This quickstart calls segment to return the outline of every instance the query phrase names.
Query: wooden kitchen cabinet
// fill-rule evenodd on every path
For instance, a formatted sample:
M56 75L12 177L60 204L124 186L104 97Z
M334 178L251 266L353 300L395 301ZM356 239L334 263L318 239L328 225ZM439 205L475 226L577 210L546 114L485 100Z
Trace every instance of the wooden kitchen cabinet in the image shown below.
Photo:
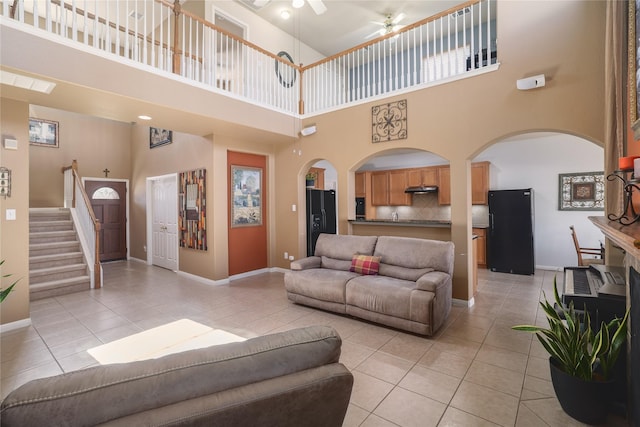
M407 170L407 186L421 186L438 185L438 167L426 167L424 168L419 168L411 169Z
M489 172L490 162L479 162L477 163L472 163L471 168L472 192L472 204L477 205L488 205L489 176Z
M488 204L489 176L489 172L490 162L480 162L471 164L471 177L472 205L484 205ZM451 201L450 169L449 166L443 166L438 168L438 176L439 184L438 201L440 205L450 205Z
M366 197L366 176L365 172L357 172L359 173L355 173L355 197Z
M472 228L473 234L478 236L476 240L476 262L478 267L482 268L486 268L486 228Z
M407 187L407 176L405 170L393 170L388 172L389 188L389 205L394 206L411 205L412 201L412 195L404 192Z
M389 201L389 192L388 171L381 171L379 172L373 172L371 175L371 202L372 206L384 206L388 205Z
M451 205L451 199L450 170L449 166L437 167L438 179L438 201L439 205Z
M404 192L407 186L407 175L404 169L399 170L379 171L371 173L372 201L372 206L391 206L410 205L412 201L411 195Z

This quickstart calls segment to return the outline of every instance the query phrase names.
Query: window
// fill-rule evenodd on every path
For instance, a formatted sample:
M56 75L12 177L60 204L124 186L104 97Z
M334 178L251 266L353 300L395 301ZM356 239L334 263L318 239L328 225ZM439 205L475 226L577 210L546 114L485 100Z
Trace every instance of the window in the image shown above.
M116 191L111 188L107 187L102 187L96 190L95 190L91 197L94 200L117 200L119 199L119 195Z

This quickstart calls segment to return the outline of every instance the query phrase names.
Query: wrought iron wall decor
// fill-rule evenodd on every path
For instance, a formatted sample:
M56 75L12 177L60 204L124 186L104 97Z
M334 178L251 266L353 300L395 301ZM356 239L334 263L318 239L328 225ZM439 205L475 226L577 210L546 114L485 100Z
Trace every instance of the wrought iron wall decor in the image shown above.
M207 250L206 219L206 168L180 173L179 182L179 215L178 222L180 247L189 248L199 250Z
M275 63L275 72L278 77L280 84L286 88L291 88L294 84L296 80L297 74L295 68L287 66L276 59L274 59ZM286 59L293 64L295 64L291 56L285 51L280 51L277 55L278 57Z
M407 139L407 100L392 102L372 107L372 142L374 143L397 140L403 139Z
M577 173L559 174L559 210L570 210L593 211L604 210L604 172L586 172L584 173Z
M640 220L640 213L636 212L633 203L633 191L640 191L640 179L634 177L633 169L627 170L617 170L606 177L609 182L618 179L623 183L623 212L619 215L611 213L607 216L609 220L618 222L622 225L630 225Z
M232 227L257 226L262 225L262 173L262 169L250 167L231 165L231 196L232 200L231 209L231 213Z
M5 198L11 196L11 170L4 167L0 167L0 196L3 196Z

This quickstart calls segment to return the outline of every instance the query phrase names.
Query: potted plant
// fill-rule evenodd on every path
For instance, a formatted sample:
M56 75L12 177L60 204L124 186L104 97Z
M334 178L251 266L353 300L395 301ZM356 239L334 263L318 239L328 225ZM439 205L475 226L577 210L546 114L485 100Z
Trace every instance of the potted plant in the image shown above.
M615 318L608 322L602 322L596 333L593 329L589 313L576 310L571 302L567 308L562 304L557 289L555 278L554 287L555 307L546 300L540 302L549 324L548 328L532 325L516 325L512 329L534 333L549 355L551 378L559 402L566 413L579 421L589 424L600 424L606 420L612 390L614 366L626 342L627 336L628 309L623 319Z
M314 188L315 186L316 174L310 172L306 174L306 187L309 188Z
M0 289L0 303L4 301L9 294L20 279L17 279L19 280L14 281L10 286L5 289ZM11 274L6 274L8 275L3 275L1 278L11 277ZM0 266L4 265L5 260L0 260Z

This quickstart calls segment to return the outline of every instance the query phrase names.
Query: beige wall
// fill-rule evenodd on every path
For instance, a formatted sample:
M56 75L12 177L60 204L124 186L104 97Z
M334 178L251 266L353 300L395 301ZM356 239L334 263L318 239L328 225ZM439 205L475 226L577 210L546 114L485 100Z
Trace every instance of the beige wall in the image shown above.
M454 298L466 300L471 296L468 274L471 263L471 225L469 161L484 148L506 136L536 130L552 130L574 134L599 143L603 141L604 35L605 2L564 1L560 2L522 2L500 1L498 5L498 59L501 67L496 71L398 96L388 100L406 99L408 103L408 136L407 140L371 144L371 106L382 102L374 102L306 119L305 123L316 123L318 130L316 134L302 139L295 146L303 151L301 156L294 154L291 146L280 148L276 158L276 175L279 203L276 213L278 235L276 253L289 252L301 257L304 252L304 216L300 209L295 214L289 207L294 204L304 207L303 172L318 159L327 159L338 171L338 191L339 233L348 233L347 219L353 218L353 171L370 157L389 149L408 147L430 151L450 161L452 197L451 209L452 223L451 235L456 247L454 282ZM548 80L545 88L518 92L515 80L544 72ZM276 256L276 266L289 267L287 262Z
M28 104L23 102L2 99L0 103L0 126L1 130L0 165L11 170L12 176L11 196L7 198L0 197L0 256L5 262L0 269L0 276L11 274L11 278L2 278L1 288L6 288L17 279L20 279L14 290L2 304L0 311L0 325L29 318L29 273L28 258L29 250L28 219L29 197L29 155L28 132ZM3 147L5 138L18 140L18 150L8 150ZM15 209L17 220L13 221L6 221L6 209Z
M73 159L78 161L78 171L81 177L104 177L103 169L107 168L110 172L108 178L129 179L131 174L130 150L131 124L98 118L40 106L31 105L28 112L31 117L55 121L59 123L59 148L36 146L29 146L30 169L29 207L59 207L64 205L64 182L61 167L70 166Z

